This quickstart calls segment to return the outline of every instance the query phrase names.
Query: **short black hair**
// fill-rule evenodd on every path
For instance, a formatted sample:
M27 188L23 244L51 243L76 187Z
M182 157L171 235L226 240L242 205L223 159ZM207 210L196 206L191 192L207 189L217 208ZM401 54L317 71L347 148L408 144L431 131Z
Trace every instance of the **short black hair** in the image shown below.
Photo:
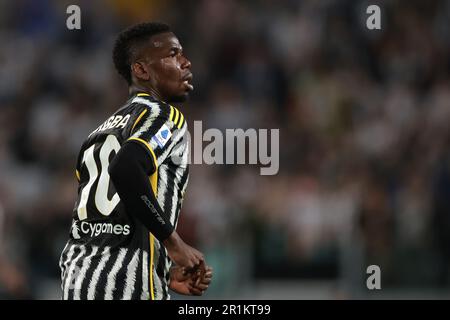
M129 85L131 84L131 70L132 56L134 47L153 36L157 34L171 31L168 24L157 22L147 22L134 25L120 32L115 42L113 50L113 61L116 69L121 76L123 76Z

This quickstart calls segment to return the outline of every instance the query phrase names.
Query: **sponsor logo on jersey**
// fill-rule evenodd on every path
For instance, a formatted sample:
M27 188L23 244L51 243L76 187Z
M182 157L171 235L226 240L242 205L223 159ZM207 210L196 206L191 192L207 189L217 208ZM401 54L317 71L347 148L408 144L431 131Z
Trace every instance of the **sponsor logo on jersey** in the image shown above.
M109 223L92 223L84 221L80 222L76 220L72 225L71 232L73 239L80 239L83 235L87 236L94 237L98 236L102 234L121 235L126 236L130 234L130 227L127 223L126 225ZM77 225L80 224L80 227Z
M170 138L172 134L170 130L167 126L166 124L163 124L161 128L159 130L152 138L153 141L161 148L163 148Z
M76 239L80 239L81 237L79 233L80 231L76 223L76 221L74 221L71 227L71 233L73 238Z

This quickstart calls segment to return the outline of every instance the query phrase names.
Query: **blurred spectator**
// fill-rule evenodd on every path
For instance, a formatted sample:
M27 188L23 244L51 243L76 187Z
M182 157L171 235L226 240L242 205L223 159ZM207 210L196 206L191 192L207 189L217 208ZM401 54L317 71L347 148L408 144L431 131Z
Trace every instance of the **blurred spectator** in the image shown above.
M59 298L58 258L70 228L70 218L77 191L74 171L77 154L84 138L127 98L126 86L116 74L111 61L112 42L117 32L127 25L145 20L161 20L170 23L179 35L186 54L192 60L196 92L184 108L192 133L193 121L203 120L203 128L257 128L280 128L280 172L274 176L259 176L258 166L236 165L194 165L179 226L181 232L189 242L203 250L216 272L210 295L216 297L233 297L236 288L254 284L257 279L278 278L307 279L343 279L344 296L354 297L365 284L364 273L368 265L377 264L382 268L384 288L419 286L448 288L450 276L450 133L447 122L450 117L450 30L447 26L450 15L449 1L382 2L383 26L378 32L365 29L365 0L357 5L352 1L191 1L179 2L102 0L98 1L21 1L0 2L0 173L0 298ZM78 4L82 11L82 30L69 32L65 26L67 4Z

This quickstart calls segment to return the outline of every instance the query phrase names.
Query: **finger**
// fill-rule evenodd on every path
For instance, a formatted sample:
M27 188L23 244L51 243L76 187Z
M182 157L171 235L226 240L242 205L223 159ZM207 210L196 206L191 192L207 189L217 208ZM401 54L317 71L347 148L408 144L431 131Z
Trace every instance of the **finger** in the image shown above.
M204 279L198 284L201 285L199 284L204 284L209 285L211 283L211 279L207 278L209 279Z
M211 271L209 266L207 266L205 262L202 262L201 266L200 267L201 270L203 275L204 275L209 272L213 272Z
M209 285L207 284L201 284L203 283L199 284L198 286L194 286L194 288L204 291L207 289L208 289Z
M193 275L191 274L195 274L196 270L197 272L198 267L197 265L193 265L189 267L186 267L186 271L187 273Z
M204 262L204 258L203 254L200 253L197 255L197 259L199 260L199 264L201 262Z
M200 278L205 279L211 279L212 278L212 274L202 274L202 277Z
M198 258L199 260L199 267L201 267L203 269L205 267L205 263L203 255L202 255Z
M200 271L198 275L199 279L197 283L197 284L201 282L206 277L208 277L206 273L206 270L202 267L204 267L204 263L201 267L202 268L198 271Z
M190 269L192 272L196 271L199 267L200 266L200 262L199 260L194 258L192 261L192 265Z
M195 263L192 261L188 261L188 262L185 267L187 272L190 272L194 267L195 269Z
M189 287L188 286L189 292L193 295L200 296L204 293L203 292L202 290L195 287L191 287L193 286Z
M196 279L195 284L196 288L200 283L200 282L202 279L202 277L200 276Z
M203 277L201 282L205 283L207 280L208 283L212 281L212 277Z

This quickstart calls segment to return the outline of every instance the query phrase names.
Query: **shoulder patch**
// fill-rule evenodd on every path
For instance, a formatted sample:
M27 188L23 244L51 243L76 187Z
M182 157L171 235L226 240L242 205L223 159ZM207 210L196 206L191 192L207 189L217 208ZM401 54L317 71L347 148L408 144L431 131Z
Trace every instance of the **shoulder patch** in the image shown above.
M167 126L166 124L163 124L156 134L152 137L152 140L161 148L163 148L170 138L172 134L170 130Z

